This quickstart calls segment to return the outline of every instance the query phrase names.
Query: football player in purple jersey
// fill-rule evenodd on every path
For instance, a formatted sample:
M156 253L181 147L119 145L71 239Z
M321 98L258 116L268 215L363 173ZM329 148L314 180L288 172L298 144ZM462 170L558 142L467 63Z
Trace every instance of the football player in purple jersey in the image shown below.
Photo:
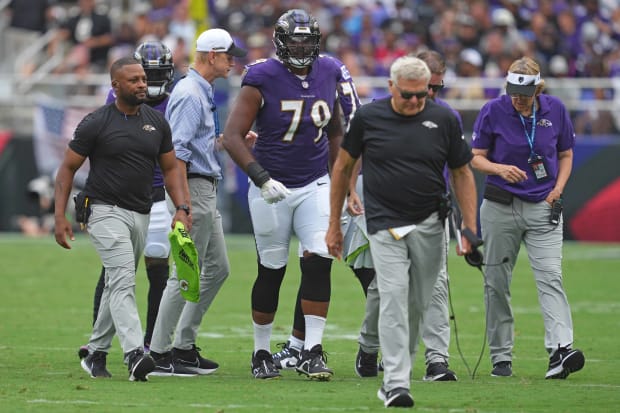
M303 10L293 8L278 18L273 36L277 57L260 60L246 66L243 76L241 91L232 107L224 130L223 145L237 164L246 172L253 183L248 192L249 207L258 254L258 273L253 287L251 300L254 331L254 348L251 365L253 377L261 379L278 378L280 374L270 351L270 341L273 322L278 304L279 292L288 261L290 240L293 233L298 237L301 277L294 328L294 339L301 348L296 361L291 367L312 379L330 380L334 372L327 367L322 345L322 340L331 294L330 272L333 257L328 254L325 238L329 216L329 170L334 161L344 132L342 118L347 126L359 102L353 81L346 67L337 59L319 54L321 33L316 19ZM245 145L245 137L255 121L258 137L252 152Z
M148 351L161 299L169 274L169 258L170 247L167 235L169 231L172 217L166 205L163 175L160 168L156 164L153 181L153 200L144 251L144 257L149 286L147 302L147 319L144 340L145 351ZM171 50L161 42L150 41L139 44L134 53L134 57L141 62L147 77L147 104L164 115L173 81L174 70ZM102 267L100 277L95 290L93 314L93 324L96 320L104 287L105 268ZM116 97L112 88L107 95L106 105L114 102ZM82 358L89 354L86 346L82 346L77 354Z

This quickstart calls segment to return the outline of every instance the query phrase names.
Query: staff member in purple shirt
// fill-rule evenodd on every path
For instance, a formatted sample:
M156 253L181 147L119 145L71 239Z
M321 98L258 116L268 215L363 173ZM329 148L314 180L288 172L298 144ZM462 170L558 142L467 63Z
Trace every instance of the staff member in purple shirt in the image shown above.
M514 321L510 301L510 284L521 242L524 242L535 278L545 327L545 347L550 356L546 379L563 379L582 368L586 360L581 350L573 349L573 329L570 309L562 282L561 260L563 240L561 209L562 194L571 172L575 137L568 111L557 97L542 94L545 81L541 79L539 66L532 58L525 57L512 62L507 77L507 94L492 100L483 106L474 124L472 166L487 175L484 196L480 211L481 228L485 247L485 262L498 265L488 265L485 270L485 297L488 340L493 368L491 376L512 376L512 351L514 344Z

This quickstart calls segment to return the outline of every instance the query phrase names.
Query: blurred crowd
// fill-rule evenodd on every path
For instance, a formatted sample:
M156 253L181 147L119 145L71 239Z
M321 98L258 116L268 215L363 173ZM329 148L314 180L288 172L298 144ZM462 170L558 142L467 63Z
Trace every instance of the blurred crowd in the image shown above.
M344 62L355 79L365 76L387 76L390 63L400 56L428 48L436 50L445 57L447 65L445 99L489 99L501 93L501 86L489 87L487 80L502 80L511 62L524 55L534 58L542 67L542 76L560 80L560 87L549 91L567 102L598 101L602 106L592 105L575 118L576 131L586 134L617 134L620 121L615 120L604 102L618 100L613 87L573 87L570 78L610 78L620 75L620 0L302 0L13 0L7 9L10 21L6 50L15 52L32 43L50 28L58 29L38 58L25 61L20 71L26 75L38 65L60 54L64 58L50 70L55 73L106 73L111 62L132 52L137 45L147 40L161 40L172 50L177 77L183 76L192 58L194 38L207 27L222 27L234 34L237 44L249 50L247 58L235 66L236 74L241 74L245 63L274 55L272 37L275 21L289 8L303 8L310 11L319 21L322 34L322 52L336 56ZM371 84L358 82L358 92L362 98L369 99L385 92L384 88L374 89ZM451 87L455 78L472 78L465 86Z
M283 12L291 8L307 8L319 21L322 34L323 52L339 56L356 76L385 76L394 58L425 48L435 49L445 56L449 69L448 75L470 77L502 77L506 73L507 65L518 56L529 55L540 63L545 75L577 77L610 77L620 73L620 0L429 0L303 0L207 0L209 25L226 28L236 35L238 43L251 50L247 61L273 54L271 39L274 23ZM14 0L7 10L13 13L11 27L41 33L54 26L61 29L49 45L48 53L52 55L63 41L69 43L65 61L57 71L104 70L110 61L132 50L142 41L156 39L164 41L175 53L175 61L180 68L191 59L192 44L197 34L197 23L192 17L196 0L146 0L130 2L130 11L114 8L114 2L93 0Z

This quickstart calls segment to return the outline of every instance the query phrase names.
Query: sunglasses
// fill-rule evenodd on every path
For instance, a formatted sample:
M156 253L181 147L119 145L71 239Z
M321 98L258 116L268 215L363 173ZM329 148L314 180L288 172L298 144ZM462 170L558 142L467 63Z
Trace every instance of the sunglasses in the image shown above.
M429 90L431 90L436 93L444 88L444 84L442 80L441 84L429 84L428 86Z
M406 100L410 100L414 95L417 99L421 99L427 97L428 93L428 91L424 91L414 92L404 91L401 89L395 84L394 83L394 87L399 91L400 97Z

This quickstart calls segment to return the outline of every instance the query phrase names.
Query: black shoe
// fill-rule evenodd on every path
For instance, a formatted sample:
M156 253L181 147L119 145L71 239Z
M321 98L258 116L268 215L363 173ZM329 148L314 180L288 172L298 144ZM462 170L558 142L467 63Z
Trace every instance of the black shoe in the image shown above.
M448 369L448 364L444 362L436 362L432 363L429 363L426 370L426 374L423 378L424 381L457 381L456 374L452 370Z
M176 348L172 348L172 357L174 366L182 367L195 373L201 375L207 375L213 373L219 368L219 364L214 361L202 357L199 352L201 349L192 344L192 348L188 350L183 350Z
M277 345L282 349L277 352L272 354L272 358L275 365L278 369L295 369L300 356L300 351L290 346L290 340L285 343L281 343Z
M570 373L576 372L582 369L585 363L585 359L584 355L580 350L576 349L558 348L550 358L548 371L545 376L545 379L566 379Z
M260 350L252 355L251 366L251 370L254 378L259 379L276 379L281 377L281 375L274 363L271 353L266 350Z
M80 363L82 368L89 374L91 378L109 378L113 376L108 372L106 368L106 361L107 353L100 351L95 351L95 352L86 356L82 358Z
M173 363L172 352L170 351L161 354L154 352L150 353L155 362L155 367L150 376L169 377L173 376L180 377L194 377L198 375L196 372L178 363Z
M378 353L368 353L364 352L360 346L356 357L355 366L355 370L356 374L360 377L374 377L378 376L378 366L377 361L378 357Z
M496 377L508 377L512 376L512 365L510 361L501 361L499 362L494 364L493 369L491 373L491 376Z
M89 354L88 346L86 345L84 345L80 347L77 353L80 360L86 358Z
M385 407L414 407L414 400L408 389L404 388L396 388L390 391L386 391L382 386L377 393L378 398L383 401Z
M125 359L127 362L129 374L129 381L148 381L147 376L155 369L155 363L153 359L150 355L145 354L141 347L130 352L125 355Z
M329 381L333 375L333 371L326 366L326 354L323 350L321 344L317 344L309 350L303 349L300 354L300 359L296 367L296 371L301 374L304 374L311 379L315 379L321 381Z

